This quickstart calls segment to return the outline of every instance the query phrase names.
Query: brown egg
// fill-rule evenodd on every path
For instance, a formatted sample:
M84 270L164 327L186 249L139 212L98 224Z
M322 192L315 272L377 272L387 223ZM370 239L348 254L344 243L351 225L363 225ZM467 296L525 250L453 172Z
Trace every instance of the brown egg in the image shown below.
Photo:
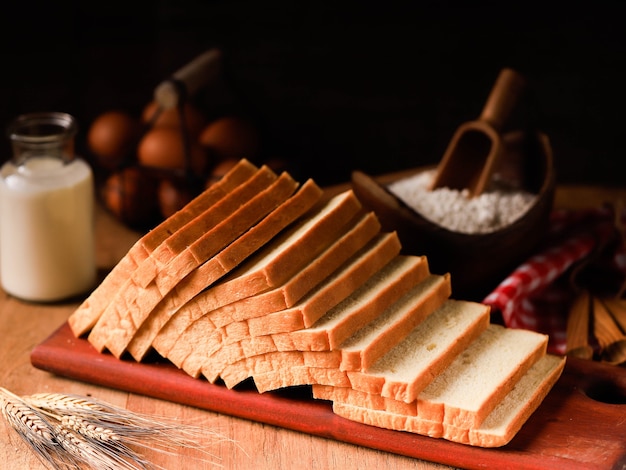
M167 178L165 178L160 181L158 188L158 201L161 214L165 218L169 217L181 209L194 198L196 192L192 186L182 181L177 181Z
M110 175L104 183L100 190L101 199L106 208L124 223L135 228L149 228L157 221L160 216L157 203L157 185L155 179L148 174L135 167L128 167Z
M189 103L185 103L184 108L184 113L185 125L191 137L195 139L206 124L206 120L202 113L193 105ZM152 124L152 127L173 127L180 129L180 110L176 107L161 111L156 119ZM149 124L158 108L157 103L153 101L146 105L142 113L142 123Z
M207 179L205 187L207 188L213 184L218 181L240 161L240 159L234 158L228 158L217 163L212 169L208 179Z
M110 169L118 168L124 159L132 155L141 131L141 125L139 121L126 112L113 110L103 113L94 120L89 129L87 137L87 141L89 149L97 158L100 165L105 168Z
M214 156L221 160L231 158L235 158L239 159L244 158L250 159L254 158L259 150L260 139L257 129L248 121L242 118L231 116L229 117L223 117L211 122L203 129L198 137L198 141L204 148L209 149Z
M144 135L139 144L137 152L138 160L141 164L150 167L173 170L184 170L186 167L186 159L183 141L181 134L178 129L167 127L159 127L152 129ZM190 149L191 169L195 175L202 175L205 171L207 167L208 161L206 153L202 147L195 141L189 141Z

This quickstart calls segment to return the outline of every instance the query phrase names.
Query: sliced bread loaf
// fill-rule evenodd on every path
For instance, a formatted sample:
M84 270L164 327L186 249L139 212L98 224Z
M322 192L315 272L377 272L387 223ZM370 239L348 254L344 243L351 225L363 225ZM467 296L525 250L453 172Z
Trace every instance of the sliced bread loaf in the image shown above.
M351 190L316 206L322 192L311 182L294 195L298 184L286 173L279 177L266 167L258 169L244 160L219 183L140 240L69 320L77 336L91 329L89 340L97 350L107 348L118 357L127 350L139 361L151 347L193 377L203 376L212 383L220 378L231 388L251 377L260 392L300 385L312 385L315 398L331 399L336 413L354 420L480 446L496 446L508 442L553 385L563 369L563 360L546 354L547 336L524 330L513 330L490 324L487 306L449 299L451 291L450 275L430 274L426 257L399 256L401 246L396 233L383 233L374 213L365 213Z

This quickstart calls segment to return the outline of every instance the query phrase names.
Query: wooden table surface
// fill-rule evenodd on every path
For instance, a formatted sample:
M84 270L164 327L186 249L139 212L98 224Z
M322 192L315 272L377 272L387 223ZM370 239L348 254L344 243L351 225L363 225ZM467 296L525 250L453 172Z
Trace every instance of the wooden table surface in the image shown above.
M206 448L211 450L220 465L227 469L328 469L357 467L363 469L415 469L450 468L439 464L417 460L245 420L120 391L105 388L52 375L33 367L30 362L30 351L61 325L76 307L78 303L63 303L52 305L29 304L13 298L0 290L0 385L19 395L47 392L55 392L88 395L134 411L171 417L182 417L185 421L220 433L231 442L216 442L207 436ZM98 210L96 220L97 254L98 266L105 270L111 268L138 238L138 234L123 227L102 210ZM0 428L0 467L7 470L39 469L45 468L1 419ZM626 188L601 189L592 187L559 187L555 202L558 207L587 207L619 199L626 202ZM181 455L166 455L151 451L144 453L151 461L166 469L191 468L217 468L214 464L198 461L198 454L181 449Z

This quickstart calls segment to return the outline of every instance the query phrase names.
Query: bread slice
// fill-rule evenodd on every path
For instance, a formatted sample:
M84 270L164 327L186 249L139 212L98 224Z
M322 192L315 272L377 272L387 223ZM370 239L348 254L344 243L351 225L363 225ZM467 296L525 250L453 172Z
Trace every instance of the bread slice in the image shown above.
M490 317L489 307L480 303L449 299L408 334L405 339L379 359L366 371L349 371L348 375L353 389L408 403L415 401L422 390L439 374L473 341L488 328Z
M431 274L422 281L414 286L410 291L384 311L374 320L356 332L340 345L342 356L341 369L348 371L367 370L381 357L400 342L425 318L442 305L451 293L450 274L441 275Z
M308 292L338 269L352 253L349 265L360 265L365 274L378 270L399 253L400 245L395 233L378 235L358 251L354 248L364 245L361 241L357 242L351 241L354 235L360 238L356 229L364 225L360 222L355 228L339 240L298 275L279 288L248 298L213 311L197 320L181 335L174 348L169 351L167 358L193 376L198 376L201 371L210 381L214 381L221 371L209 369L209 358L213 351L207 353L206 338L207 332L215 328L222 329L232 322L241 321L290 307L302 298ZM373 214L366 215L364 221L371 220ZM219 347L223 347L220 340ZM371 238L369 232L367 238ZM377 231L379 226L376 222Z
M212 256L217 253L290 197L297 187L297 183L286 173L282 175L266 188L244 203L232 214L210 229L190 244L167 264L164 270L159 272L154 282L142 289L130 281L126 295L133 295L134 303L125 302L125 309L116 309L124 332L108 336L105 345L109 351L117 357L122 355L137 329L153 309L174 286L189 273ZM97 333L97 323L89 337Z
M347 191L333 198L318 210L270 243L234 271L217 285L207 290L195 299L207 313L220 307L274 288L283 284L314 259L344 233L349 222L354 218L362 207L352 191Z
M168 293L148 315L137 331L128 345L127 350L135 360L141 361L150 349L155 338L162 327L177 310L196 295L229 272L289 225L302 216L318 202L322 195L322 190L311 180L307 180L298 192L265 217L256 225L233 242L223 250L190 273L177 284Z
M212 229L243 204L271 185L276 179L276 175L267 167L262 167L254 175L176 231L153 250L147 258L143 260L117 292L111 293L111 299L108 305L92 329L88 337L89 341L95 349L102 351L105 347L109 336L122 333L126 326L134 326L131 324L121 324L121 316L136 309L134 305L138 296L137 290L150 284L160 272L158 266L164 266L198 240L198 232ZM158 297L158 293L154 292L142 293L147 296Z
M170 359L175 364L180 365L186 356L188 348L179 338L193 323L210 312L211 316L204 319L188 333L188 339L197 336L197 342L211 329L221 327L234 321L243 321L250 317L259 316L291 306L323 279L335 270L338 266L372 239L380 231L380 225L373 213L359 215L343 227L347 232L331 245L312 262L302 269L299 274L283 285L256 296L244 298L214 310L205 310L205 303L199 300L199 296L188 302L177 311L162 328L153 342L154 349L161 355ZM399 252L399 240L397 249Z
M541 358L526 372L483 421L480 425L472 427L461 427L436 421L429 420L411 413L404 414L402 408L392 412L393 405L387 405L389 410L378 408L369 408L368 404L381 405L374 397L374 403L362 397L360 404L355 403L351 395L346 395L347 400L343 401L344 395L332 393L332 387L313 386L315 397L339 400L333 402L333 411L338 415L354 421L389 429L416 433L432 437L441 438L460 443L489 448L503 446L510 442L553 387L562 373L565 363L565 358L553 355L546 355Z
M68 323L74 335L78 337L83 335L93 327L113 296L121 287L142 262L166 239L176 231L252 176L259 169L245 159L240 161L220 180L196 197L182 209L163 221L156 227L141 237L112 269L104 279L73 313L68 319Z
M467 441L461 441L474 446L489 447L498 447L507 444L515 435L532 414L539 406L560 377L564 369L566 358L554 355L547 355L541 359L527 372L507 395L487 417L478 428L470 430Z
M424 419L462 428L478 427L486 417L512 388L522 375L540 358L546 354L547 336L532 331L507 328L491 323L488 328L473 342L441 373L420 393L417 402L417 411L419 416Z
M258 321L253 324L251 322L247 331L237 334L226 332L229 338L243 339L242 333L249 337L271 334L279 350L323 351L337 349L340 344L377 317L382 312L396 302L414 286L424 280L429 274L427 257L399 255L372 276L367 281L338 304L327 310L325 314L311 326L307 328L301 320L301 315L296 316L293 323L287 320L292 316L283 311L279 321Z

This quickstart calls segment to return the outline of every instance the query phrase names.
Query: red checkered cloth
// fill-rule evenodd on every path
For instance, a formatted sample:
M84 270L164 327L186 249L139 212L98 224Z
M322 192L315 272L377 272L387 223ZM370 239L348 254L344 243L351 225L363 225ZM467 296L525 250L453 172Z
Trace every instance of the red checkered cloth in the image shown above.
M490 305L493 311L500 314L506 327L528 329L549 335L548 349L551 353L564 354L566 350L566 327L568 310L576 292L569 280L569 274L575 265L598 253L616 234L614 212L610 209L601 208L583 211L554 211L551 216L550 226L546 241L537 253L516 269L491 293L482 302ZM626 274L626 255L623 244L619 244L617 248L608 254L608 263L620 273Z

